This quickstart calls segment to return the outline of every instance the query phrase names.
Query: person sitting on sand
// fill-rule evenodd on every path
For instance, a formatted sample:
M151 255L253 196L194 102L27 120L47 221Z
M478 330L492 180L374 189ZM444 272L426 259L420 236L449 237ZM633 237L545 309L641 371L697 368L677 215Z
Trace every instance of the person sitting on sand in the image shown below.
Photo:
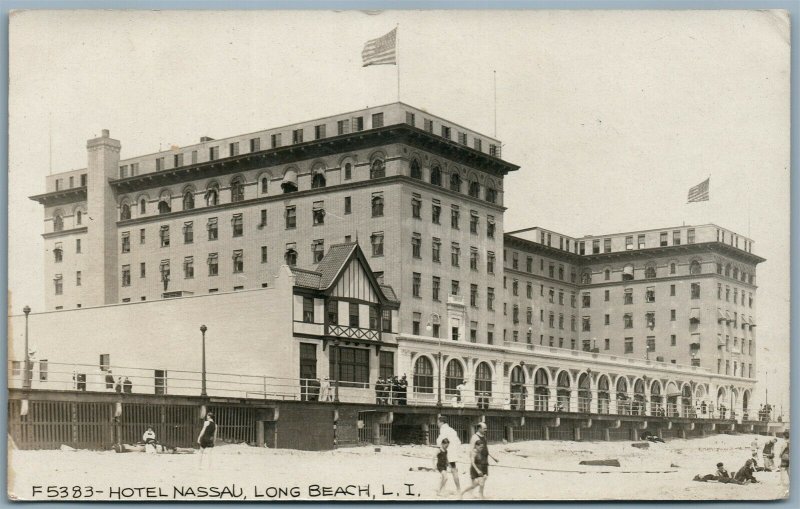
M720 461L716 466L717 468L714 474L709 474L702 476L696 475L693 480L700 482L716 481L720 483L725 483L744 484L737 481L731 477L728 471L724 468L724 464Z
M754 483L758 482L753 475L754 471L752 464L752 460L748 459L745 463L743 467L738 470L735 476L735 480L743 484L749 482Z
M643 432L640 438L642 440L646 440L652 442L656 442L665 443L665 441L656 435L648 431L644 431L646 432Z
M156 439L156 435L152 427L149 425L143 435L142 439L145 444L145 452L149 453L153 453L157 452L156 447L157 443Z

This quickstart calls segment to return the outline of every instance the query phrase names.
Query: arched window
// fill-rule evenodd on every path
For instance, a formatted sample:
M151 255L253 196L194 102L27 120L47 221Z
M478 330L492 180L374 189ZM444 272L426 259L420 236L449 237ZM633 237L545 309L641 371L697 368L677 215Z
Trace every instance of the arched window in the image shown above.
M608 281L610 280L611 270L609 269L605 269L604 272L604 280Z
M656 269L654 265L648 265L645 269L645 277L649 279L657 277L656 276Z
M645 385L643 380L640 379L635 382L634 387L634 399L632 409L632 413L635 415L644 415L645 405Z
M437 186L442 186L441 175L441 170L438 165L431 168L430 183Z
M376 160L372 162L370 169L370 179L375 179L385 177L385 168L384 161L380 159L376 159Z
M62 216L58 213L56 213L53 218L53 231L61 231L64 229L64 225Z
M691 387L687 384L682 387L681 396L682 416L686 417L690 416L692 409L693 411L692 400L692 394Z
M690 274L693 275L697 275L701 273L701 267L700 263L696 260L695 260L691 262L690 267Z
M131 219L131 215L130 206L126 203L124 203L121 207L120 216L120 220L126 220Z
M548 411L549 389L548 387L549 383L549 379L545 369L539 369L535 372L534 379L534 411Z
M628 264L623 267L622 275L622 279L623 281L632 280L634 279L634 269L633 265Z
M297 263L297 253L295 249L289 248L285 253L285 263L290 266L295 266Z
M570 394L571 392L569 375L566 371L562 371L557 378L557 404L560 408L557 407L557 411L570 411Z
M591 402L592 396L590 384L590 378L587 373L583 373L579 378L578 385L578 411L586 413L590 412Z
M261 185L261 193L265 195L268 191L268 186L269 178L266 176L262 176L260 181Z
M464 378L463 373L463 368L461 363L455 360L450 360L447 365L445 376L445 386L447 395L455 395L458 393L457 388L463 381Z
M726 277L730 277L731 269L731 265L729 264L728 263L725 267L725 275Z
M171 212L171 207L167 199L164 199L160 201L159 200L158 207L159 214L165 214Z
M603 414L608 414L610 410L609 405L610 396L609 387L609 381L607 376L603 375L598 379L598 413Z
M496 203L497 199L497 192L491 183L487 183L485 191L485 200L490 203Z
M525 387L525 378L523 368L520 366L516 366L512 369L510 377L511 402L511 409L525 409L525 400L527 396L527 391Z
M651 415L665 415L665 411L663 407L663 400L662 396L661 385L659 381L654 381L651 386L650 404L651 408Z
M244 184L243 180L239 177L235 177L231 182L230 186L231 192L231 202L239 202L244 200Z
M479 408L485 409L489 407L489 402L492 395L492 378L490 366L485 362L481 362L476 368L475 383L475 395Z
M450 190L456 192L461 192L461 179L459 174L455 171L453 171L450 176Z
M348 163L345 164L344 171L344 180L350 180L352 177L352 164L348 162Z
M738 268L734 267L733 270L733 279L738 279L739 273L739 272Z
M473 180L469 182L468 195L474 198L479 198L480 190L480 185L477 180Z
M313 174L311 188L322 188L326 187L326 178L322 172L317 172Z
M418 179L422 179L422 172L418 161L416 159L411 161L410 172L412 178Z
M140 215L144 215L146 212L146 199L144 198L143 197L140 201L139 205L140 211Z
M433 366L430 360L426 357L419 357L416 361L414 365L413 381L415 393L424 393L433 394Z
M208 189L205 195L206 202L207 206L214 206L218 204L218 189L215 187Z
M670 274L672 275L676 274L676 263L672 262L669 267L670 267Z
M78 210L77 212L76 210L76 223L77 225L81 225L82 223L82 211Z
M587 271L588 272L583 272L581 275L581 283L584 284L591 284L591 273Z
M184 193L183 200L183 210L190 210L194 209L195 204L194 203L194 194L192 190L188 190Z

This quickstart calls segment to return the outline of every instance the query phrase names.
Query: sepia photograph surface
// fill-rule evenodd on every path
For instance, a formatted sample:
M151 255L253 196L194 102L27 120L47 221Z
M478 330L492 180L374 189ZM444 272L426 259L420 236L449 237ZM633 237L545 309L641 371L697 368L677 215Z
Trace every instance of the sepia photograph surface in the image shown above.
M772 500L789 497L790 263L790 17L786 11L535 11L29 11L11 12L9 29L8 392L8 498L40 501L193 501Z

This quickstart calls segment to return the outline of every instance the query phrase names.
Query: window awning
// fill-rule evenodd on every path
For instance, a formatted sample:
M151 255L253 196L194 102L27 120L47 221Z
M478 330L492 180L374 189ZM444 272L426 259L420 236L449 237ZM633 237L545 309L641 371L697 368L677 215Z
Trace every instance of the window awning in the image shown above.
M756 325L753 320L751 316L749 318L749 323L750 327L755 327Z
M489 224L494 225L495 223L494 217L492 216L487 216L487 221Z
M726 318L721 309L718 309L718 322L725 321L726 319Z
M741 315L740 322L741 320L742 325L748 325L749 323L746 316L745 315Z
M726 310L725 312L726 320L729 322L733 321L729 312L729 311Z
M623 268L623 275L628 275L633 276L634 272L634 270L632 266L628 265Z
M690 320L700 321L700 309L698 308L692 308L690 312Z
M293 184L296 188L298 179L297 172L293 169L288 169L284 175L282 180L282 184L288 183Z

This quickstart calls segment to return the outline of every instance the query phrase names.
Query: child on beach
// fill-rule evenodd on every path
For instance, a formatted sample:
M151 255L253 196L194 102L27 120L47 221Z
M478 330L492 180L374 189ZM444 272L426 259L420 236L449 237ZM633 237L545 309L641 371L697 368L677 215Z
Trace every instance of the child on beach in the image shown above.
M444 487L447 482L449 465L447 450L449 446L449 440L445 437L441 442L440 446L435 457L436 469L440 474L441 478L439 488L436 495L442 495Z

